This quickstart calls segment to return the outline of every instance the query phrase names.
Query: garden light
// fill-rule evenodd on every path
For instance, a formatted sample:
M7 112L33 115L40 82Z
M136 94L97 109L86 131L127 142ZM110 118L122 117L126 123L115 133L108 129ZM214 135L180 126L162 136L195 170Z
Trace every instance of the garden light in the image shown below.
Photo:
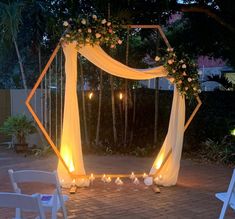
M235 127L234 129L230 131L230 133L231 135L235 136Z
M88 96L90 100L91 100L93 96L93 92L90 92Z

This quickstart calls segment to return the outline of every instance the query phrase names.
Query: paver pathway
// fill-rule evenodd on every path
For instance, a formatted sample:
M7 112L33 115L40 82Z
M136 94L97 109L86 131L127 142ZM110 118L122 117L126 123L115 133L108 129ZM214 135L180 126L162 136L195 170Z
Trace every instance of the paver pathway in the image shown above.
M215 192L226 191L231 175L232 169L216 165L203 164L194 162L189 160L182 160L182 162L178 184L173 187L161 188L161 194L156 194L142 183L139 185L134 185L128 180L125 181L123 186L117 186L113 181L109 184L104 184L97 179L90 188L83 188L78 190L77 194L73 195L69 195L69 200L66 205L68 210L68 219L77 218L95 218L100 219L105 218L109 219L116 218L125 219L154 218L159 219L195 218L205 219L209 218L213 219L217 219L222 205L214 196ZM147 172L151 166L154 158L140 158L125 156L105 156L85 155L85 165L88 173L114 173ZM10 167L15 170L26 169L55 170L57 161L54 155L45 158L25 157L0 148L0 191L11 191L7 171ZM40 184L28 187L24 187L24 192L32 192L39 191L48 192L51 188L40 188ZM0 219L8 219L14 216L14 212L0 208ZM235 213L229 210L227 214L227 219L235 218ZM57 218L62 218L60 212ZM68 189L63 191L68 194Z

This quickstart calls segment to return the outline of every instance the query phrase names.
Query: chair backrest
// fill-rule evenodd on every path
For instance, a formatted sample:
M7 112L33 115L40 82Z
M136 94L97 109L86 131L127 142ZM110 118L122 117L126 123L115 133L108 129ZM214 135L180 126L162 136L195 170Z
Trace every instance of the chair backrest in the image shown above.
M231 202L233 201L233 204L235 200L232 200L231 200L234 195L235 198L235 170L234 168L233 172L229 185L227 192L226 198L223 205L220 215L219 219L225 218L224 217L224 216L226 212L227 208L230 203ZM234 209L235 209L235 206L230 206Z
M32 195L26 195L14 193L10 193L0 192L0 207L9 208L19 208L24 211L36 212L40 217L40 219L46 219L43 209L41 204L39 195L38 194Z
M56 196L57 195L58 197L63 210L64 214L66 214L65 206L64 205L64 201L61 193L61 189L57 173L57 171L49 172L34 170L29 170L13 171L12 169L8 170L8 171L11 181L12 186L15 192L17 193L21 193L21 189L19 188L17 183L30 183L35 182L49 184L54 185L56 189L55 193L52 195Z
M18 171L8 170L8 172L11 178L13 178L15 183L33 182L39 182L47 184L57 185L57 175L56 171L52 172L39 171L35 170L24 170Z

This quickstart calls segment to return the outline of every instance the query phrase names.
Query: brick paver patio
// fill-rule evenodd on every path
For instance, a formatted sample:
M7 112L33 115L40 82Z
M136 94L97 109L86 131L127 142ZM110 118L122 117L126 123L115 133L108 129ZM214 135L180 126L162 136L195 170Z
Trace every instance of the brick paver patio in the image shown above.
M68 212L68 218L111 218L119 218L124 219L129 218L133 219L146 218L172 219L183 218L201 218L199 219L209 218L214 219L218 217L222 205L214 196L215 192L226 191L231 176L232 170L228 168L216 165L197 163L190 160L182 160L182 162L178 184L173 187L161 188L161 193L156 194L142 183L138 185L134 185L128 180L125 181L123 186L117 186L113 181L109 184L104 184L97 179L91 187L79 189L75 195L69 195L69 200L66 205ZM154 158L141 158L122 156L103 156L87 155L85 158L85 164L88 173L130 173L131 171L140 172L147 172L151 166ZM10 167L15 170L26 169L54 170L56 167L56 159L54 155L45 158L25 157L22 155L17 155L13 152L0 148L0 191L12 191L9 182L7 171ZM40 184L29 187L24 187L24 192L32 192L39 191L48 192L51 188L40 188ZM4 209L0 209L0 219L12 218L15 212ZM235 218L235 213L228 209L227 218ZM68 189L63 191L68 194ZM61 212L57 215L61 218Z

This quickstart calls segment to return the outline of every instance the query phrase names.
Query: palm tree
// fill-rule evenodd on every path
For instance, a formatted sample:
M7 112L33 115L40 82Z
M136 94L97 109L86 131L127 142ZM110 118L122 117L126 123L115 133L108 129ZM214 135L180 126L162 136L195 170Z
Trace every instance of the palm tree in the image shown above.
M17 37L19 29L19 27L21 23L21 13L23 8L23 4L20 2L10 2L8 4L0 2L0 27L1 31L2 39L3 40L9 41L13 43L15 48L19 64L22 80L24 89L27 90L27 87L25 74L23 64L22 57L20 53L17 41Z
M231 90L233 89L233 85L232 82L231 82L223 75L219 76L221 75L213 75L211 76L207 76L207 78L204 82L210 81L219 83L221 85L220 89L223 90Z

